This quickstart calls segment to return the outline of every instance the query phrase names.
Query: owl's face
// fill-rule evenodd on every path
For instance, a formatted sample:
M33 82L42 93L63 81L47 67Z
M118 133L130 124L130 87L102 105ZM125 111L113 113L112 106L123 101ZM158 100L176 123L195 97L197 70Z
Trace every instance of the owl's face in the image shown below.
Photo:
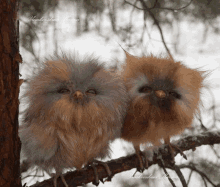
M152 56L139 58L126 54L127 58L123 73L126 87L131 98L131 102L129 111L129 115L133 115L138 123L141 121L154 126L160 126L161 128L165 126L176 129L181 129L186 127L191 124L195 112L198 106L199 102L200 89L202 86L202 81L203 79L200 72L187 68L179 62L174 62L173 60L164 58L157 58Z
M119 128L121 127L123 118L125 114L127 101L126 91L120 78L115 73L106 71L102 65L97 63L97 59L90 57L80 60L74 57L73 59L65 57L66 58L57 58L51 61L45 62L36 74L31 80L26 96L28 97L30 104L28 108L28 112L26 114L26 121L30 121L37 122L43 125L48 123L48 121L52 122L60 128L68 130L68 128L74 126L74 128L84 129L108 123L113 124Z

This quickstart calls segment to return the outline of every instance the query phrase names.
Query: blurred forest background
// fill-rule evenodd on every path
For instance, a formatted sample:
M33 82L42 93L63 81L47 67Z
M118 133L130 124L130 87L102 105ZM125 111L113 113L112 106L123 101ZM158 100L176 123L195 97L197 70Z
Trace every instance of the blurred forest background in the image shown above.
M176 59L190 60L188 54L196 53L200 57L196 63L197 67L210 65L212 70L218 70L212 78L216 80L212 87L206 86L204 98L204 108L194 121L192 129L187 129L182 136L212 130L220 130L219 106L220 102L216 95L220 94L213 89L219 89L219 85L220 59L220 0L34 0L20 0L20 6L19 16L20 24L20 50L24 62L21 66L21 73L23 77L31 73L30 69L33 69L34 65L44 57L49 54L58 53L62 50L67 51L75 50L84 53L84 51L94 52L98 55L101 54L106 61L112 61L109 59L118 59L116 61L123 61L124 57L123 52L118 44L130 53L136 55L152 53L156 55L161 53L171 55ZM220 146L216 145L212 146L206 145L194 152L190 151L185 152L189 160L185 161L180 156L176 160L187 182L188 186L217 186L220 182ZM141 177L131 178L136 169L129 172L124 172L115 176L112 182L99 185L102 186L119 186L132 187L136 186L140 187L151 186L169 186L171 185L164 175L164 171L157 166L152 166L141 175ZM123 155L131 154L133 150L126 144L123 143L119 151L123 148ZM182 186L178 178L172 170L167 169L177 186ZM27 172L22 174L22 177L31 184L37 177L26 177L31 174ZM187 34L191 36L190 42L193 42L194 46L188 45L187 38ZM205 65L199 62L205 57ZM189 60L187 65L191 67ZM41 177L36 180L43 180ZM106 51L101 50L106 47ZM212 60L215 65L212 66Z

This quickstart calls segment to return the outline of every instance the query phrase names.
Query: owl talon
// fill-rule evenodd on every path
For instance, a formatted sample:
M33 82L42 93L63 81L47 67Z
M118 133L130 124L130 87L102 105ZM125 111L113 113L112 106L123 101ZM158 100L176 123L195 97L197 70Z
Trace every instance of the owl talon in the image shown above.
M106 172L108 174L108 178L103 182L110 181L111 181L112 175L112 173L109 167L106 163L103 162L98 160L94 160L94 163L100 164L101 165L105 168Z
M95 163L92 163L90 164L93 169L94 173L95 179L92 183L93 185L98 186L99 184L99 178L96 166L95 167Z
M169 148L169 152L171 156L171 160L172 158L171 162L174 163L175 163L174 149L171 144L168 144Z
M108 176L106 180L104 181L107 182L111 182L112 178L112 176Z
M184 159L188 160L187 159L187 157L180 148L176 145L172 144L173 148L174 146L176 150L178 150L182 157L183 155Z
M99 180L104 184L105 181L102 179Z
M104 184L104 182L109 181L111 181L112 176L112 172L110 171L109 166L105 163L101 161L95 160L92 161L94 162L89 163L86 167L89 165L91 165L91 166L93 169L95 177L95 181L94 181L91 183L97 186L99 185L99 180ZM99 176L97 170L96 165L98 164L102 165L105 169L108 175L108 178L104 181L103 179L99 179Z
M99 185L99 181L98 183L95 181L92 182L93 185L98 186Z
M143 154L144 153L140 151L139 147L135 147L136 154L138 158L139 162L139 166L137 167L137 171L141 173L143 173L145 169L148 169L148 161L147 157Z
M139 166L136 167L138 168L136 168L138 172L143 173L144 169L144 165L143 162L144 162L142 157L141 157L140 153L135 154L137 155L139 162Z
M142 152L140 152L140 154L142 158L144 165L143 164L144 169L148 169L148 161L149 161L145 154Z
M69 187L67 183L66 182L66 181L63 176L62 174L55 174L54 177L53 181L54 183L54 187L57 187L57 180L60 175L60 177L65 187Z
M145 170L139 167L136 168L138 172L143 173L144 171Z
M169 143L168 145L170 149L171 153L171 155L174 161L174 151L177 150L181 155L181 156L185 157L183 158L187 160L187 158L185 154L183 152L177 145Z
M174 154L175 151L178 152L187 160L187 157L186 156L180 148L176 145L171 143L170 141L170 137L168 135L168 137L164 139L166 145L167 144L169 147L169 151L171 154L172 159L173 163L175 163L175 159Z

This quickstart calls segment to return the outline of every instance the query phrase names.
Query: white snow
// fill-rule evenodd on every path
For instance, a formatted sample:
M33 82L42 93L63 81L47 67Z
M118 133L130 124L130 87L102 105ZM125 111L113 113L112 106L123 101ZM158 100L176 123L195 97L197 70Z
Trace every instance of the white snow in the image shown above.
M101 25L101 32L106 38L98 34L94 30L94 19L91 21L92 31L87 33L82 33L82 35L78 37L76 35L76 24L77 20L74 13L75 9L74 5L69 3L64 7L60 6L58 11L56 13L56 19L57 31L58 53L60 50L70 52L77 51L82 55L86 53L93 53L98 56L108 64L122 63L125 57L124 53L119 44L130 53L135 55L139 55L143 52L147 54L151 53L157 55L166 53L165 49L161 41L161 38L157 28L151 21L147 21L147 32L146 30L143 44L129 48L127 47L128 41L124 42L112 32L107 10L104 12L105 16ZM178 46L180 54L175 54L172 44L174 32L167 27L162 27L165 39L171 52L176 60L181 61L188 66L192 68L200 68L204 70L212 71L205 84L210 87L215 97L216 106L220 105L219 100L220 91L219 87L220 75L220 39L219 34L215 34L211 29L209 29L205 43L202 42L202 37L204 26L200 23L191 23L184 19L180 24L180 37ZM37 33L39 40L34 42L34 47L36 52L42 60L47 54L52 55L54 51L53 32L53 27L44 22L44 29L48 27L49 31L45 40L45 35L41 32ZM133 14L132 21L134 34L129 42L132 44L136 44L141 35L143 24L143 15L136 10ZM202 98L204 106L202 112L204 123L208 128L210 125L210 120L212 123L212 116L206 110L211 107L212 101L209 93L204 88ZM112 145L113 152L112 157L114 159L126 155L126 151L122 148L125 146L132 152L134 151L131 145L123 141L116 140ZM122 177L126 180L130 181L135 180L132 176L136 169L133 170L116 175L111 182L99 185L99 187L110 187L119 186L118 182ZM118 10L118 19L117 26L124 26L129 24L131 10L132 9ZM21 53L24 61L33 64L33 58L30 53L21 48ZM22 78L26 78L26 74L30 74L30 67L25 63L21 65L21 70ZM156 179L158 186L165 186L170 183L165 178L161 179L158 174ZM210 147L200 148L195 151L195 154L198 150L199 155L205 156ZM190 186L195 185L200 178L193 175L193 180L190 184ZM34 183L36 178L32 180L29 178L23 180L23 183L28 182L28 186ZM176 156L177 163L184 162L180 156ZM185 169L183 172L187 179L190 171ZM210 151L209 155L209 159L214 156ZM150 170L144 172L148 173L147 176L151 176ZM51 13L47 18L53 18ZM21 30L24 25L21 21ZM39 178L41 182L45 178ZM196 119L194 124L198 123ZM180 179L176 179L175 182L179 180Z

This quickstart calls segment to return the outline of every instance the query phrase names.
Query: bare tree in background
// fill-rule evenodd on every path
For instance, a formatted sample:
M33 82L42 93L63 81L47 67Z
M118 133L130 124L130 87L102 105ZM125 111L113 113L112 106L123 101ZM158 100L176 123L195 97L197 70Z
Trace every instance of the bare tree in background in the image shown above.
M181 31L178 25L182 20L183 17L187 17L191 22L199 21L204 23L204 30L203 43L208 36L208 30L218 30L217 18L218 18L220 11L216 8L220 6L218 0L166 0L122 0L120 1L112 0L103 1L108 8L107 15L110 20L111 29L124 43L127 48L133 47L138 49L145 42L144 37L148 36L148 43L152 40L150 31L151 27L155 27L161 35L158 41L162 43L167 52L171 57L173 52L180 53L179 42ZM187 164L170 165L169 161L170 157L165 150L165 148L161 150L163 159L159 159L155 154L149 165L149 170L153 173L159 172L168 176L171 170L173 170L184 187L189 185L196 172L201 179L201 186L217 186L220 182L220 172L218 163L199 156L197 152L200 146L206 145L214 155L216 160L220 159L219 146L213 144L220 144L219 119L219 105L212 96L212 107L206 111L213 119L207 123L204 123L203 116L198 116L197 123L194 124L194 128L187 130L176 143L183 151L187 151L188 160ZM82 1L75 1L77 22L76 31L77 35L83 34L83 22L85 30L90 31L93 20L91 19L98 11L93 8L99 6L92 0L84 2ZM33 42L38 40L37 31L42 31L42 24L45 31L45 38L47 38L48 30L49 26L44 23L26 22L24 31L21 33L22 47L35 56L37 62L39 56L33 46ZM40 0L33 3L29 0L22 0L23 4L22 15L29 17L36 16L39 18L47 14L51 6L55 12L56 7L50 0L44 1ZM93 168L89 167L80 171L75 171L67 173L64 177L69 184L81 185L84 183L88 183L94 180ZM135 155L125 157L114 160L108 162L110 168L114 174L129 170L137 167L138 160ZM141 35L137 35L137 30L133 27L136 20L132 19L135 11L141 13L143 26ZM146 173L144 173L142 178L131 186L151 186L155 185L155 179L145 179ZM164 35L164 27L167 26L174 30L173 43L166 43L167 39ZM126 24L122 25L118 20L118 12L123 10L129 10L130 14L127 17ZM102 166L98 165L97 170L101 179L107 176ZM51 186L53 181L50 179L33 186ZM189 170L189 176L183 176L182 170ZM96 29L105 37L111 39L111 36L102 34L102 29ZM174 187L176 185L172 178L167 178ZM125 186L129 186L129 180L122 181ZM22 173L28 169L28 166L22 168ZM154 169L154 165L159 165L159 168ZM105 11L103 6L99 12ZM58 181L58 185L62 183L62 181ZM150 28L147 21L151 23ZM45 6L48 8L40 8ZM84 15L86 19L82 19ZM46 51L47 46L44 46ZM212 95L211 90L209 95Z
M117 18L116 20L117 16L117 7L118 1L116 0L107 0L106 2L108 9L109 17L111 22L112 30L112 31L116 33L117 31L117 27L116 29L117 23Z
M86 15L84 21L84 31L87 32L89 31L89 23L91 19L91 16L96 14L97 16L98 14L100 18L102 12L104 11L105 5L103 0L83 0L83 7L85 11ZM98 31L100 31L99 25L98 27Z
M81 22L82 7L82 2L84 1L76 1L76 19L77 23L76 21L76 27L77 29L76 34L79 36L80 35L82 31L81 26L82 20Z

